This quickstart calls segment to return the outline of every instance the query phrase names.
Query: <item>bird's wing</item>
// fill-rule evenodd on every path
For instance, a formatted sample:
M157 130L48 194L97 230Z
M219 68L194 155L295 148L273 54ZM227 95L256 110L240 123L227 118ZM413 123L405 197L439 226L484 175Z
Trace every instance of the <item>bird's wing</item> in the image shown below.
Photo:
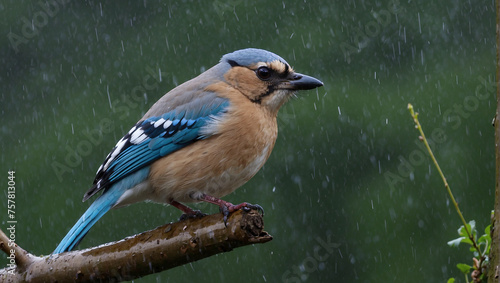
M207 138L210 134L204 128L226 112L229 105L228 100L216 96L211 93L191 100L162 115L148 118L140 121L117 143L98 170L92 187L85 194L83 200L85 201L98 192L109 187L116 182L150 164L156 160L201 139Z

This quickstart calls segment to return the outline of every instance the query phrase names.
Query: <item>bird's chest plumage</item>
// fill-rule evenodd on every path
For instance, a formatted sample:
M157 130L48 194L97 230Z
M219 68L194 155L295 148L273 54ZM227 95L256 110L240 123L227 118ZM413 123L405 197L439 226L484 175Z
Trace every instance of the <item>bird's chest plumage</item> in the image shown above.
M232 192L245 183L257 173L267 160L274 146L277 135L276 117L267 112L258 105L247 100L237 100L222 117L218 118L210 127L216 133L206 139L198 141L186 147L181 151L175 152L153 164L151 168L151 184L154 189L153 200L163 202L174 200L181 202L191 202L196 200L202 193L220 198Z

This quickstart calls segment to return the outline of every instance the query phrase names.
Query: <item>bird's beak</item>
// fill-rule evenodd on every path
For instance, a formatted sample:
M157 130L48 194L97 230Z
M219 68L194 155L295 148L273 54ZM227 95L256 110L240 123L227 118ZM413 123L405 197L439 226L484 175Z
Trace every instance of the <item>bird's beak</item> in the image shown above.
M289 77L288 77L286 85L285 83L285 88L295 90L306 90L313 89L318 87L323 86L323 83L319 80L313 77L298 73L294 73Z

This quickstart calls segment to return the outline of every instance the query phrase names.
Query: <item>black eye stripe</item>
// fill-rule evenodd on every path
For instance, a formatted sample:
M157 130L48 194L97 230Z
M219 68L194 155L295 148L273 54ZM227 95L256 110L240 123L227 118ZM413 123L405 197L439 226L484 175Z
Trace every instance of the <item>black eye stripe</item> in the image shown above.
M227 60L227 62L232 66L230 67L235 67L240 66L236 61L232 60Z

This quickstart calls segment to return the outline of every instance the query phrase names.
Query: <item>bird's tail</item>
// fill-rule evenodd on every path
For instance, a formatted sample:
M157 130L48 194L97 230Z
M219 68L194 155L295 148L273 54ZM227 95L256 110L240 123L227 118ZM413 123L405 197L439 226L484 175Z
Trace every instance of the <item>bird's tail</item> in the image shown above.
M145 180L149 173L149 166L142 169L122 179L103 192L103 194L97 198L81 217L59 244L57 248L54 250L53 254L56 254L69 251L75 248L94 224L107 212L117 204L117 202L127 190L134 187ZM136 201L141 199L134 195L136 197Z
M109 211L116 202L117 199L109 196L108 194L103 194L96 199L92 204L80 218L63 239L53 253L56 254L68 251L74 249L87 233L94 224L108 211Z

